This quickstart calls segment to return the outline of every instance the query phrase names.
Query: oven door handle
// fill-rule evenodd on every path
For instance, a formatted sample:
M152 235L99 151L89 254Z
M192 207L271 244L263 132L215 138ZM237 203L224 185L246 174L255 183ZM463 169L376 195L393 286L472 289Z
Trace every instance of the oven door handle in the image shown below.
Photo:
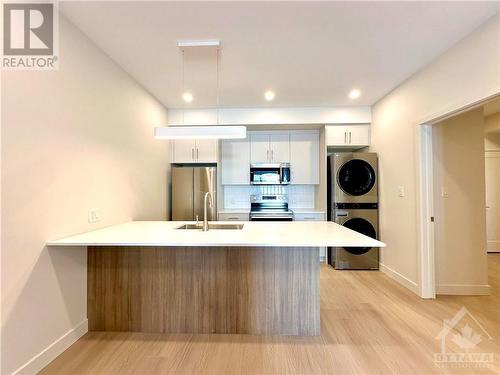
M293 221L293 217L291 216L250 216L250 220L255 219L284 219L288 220Z

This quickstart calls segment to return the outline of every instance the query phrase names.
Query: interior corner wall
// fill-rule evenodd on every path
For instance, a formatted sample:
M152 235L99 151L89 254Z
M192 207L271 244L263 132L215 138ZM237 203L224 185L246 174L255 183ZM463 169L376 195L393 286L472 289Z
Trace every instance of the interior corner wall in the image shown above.
M54 71L2 71L1 188L1 244L2 374L9 374L21 369L23 373L35 373L86 330L86 248L46 248L46 241L135 219L161 220L167 218L168 158L168 143L153 139L153 127L167 123L167 110L77 29L61 16L59 26L60 48L60 67ZM89 209L100 209L102 220L94 225L88 222Z
M433 149L434 213L436 294L449 294L476 293L481 290L488 291L488 275L486 251L485 178L484 129L483 108L478 108L433 125Z
M489 116L485 117L485 132L488 133L493 133L500 134L500 113L496 113Z
M379 157L380 209L380 230L381 238L388 246L381 251L381 269L407 287L418 293L420 289L420 239L419 210L420 206L419 187L419 125L423 123L489 97L500 92L500 14L497 15L384 97L373 106L371 131L372 143L371 151L378 152ZM399 187L405 187L405 197L400 197L398 193Z

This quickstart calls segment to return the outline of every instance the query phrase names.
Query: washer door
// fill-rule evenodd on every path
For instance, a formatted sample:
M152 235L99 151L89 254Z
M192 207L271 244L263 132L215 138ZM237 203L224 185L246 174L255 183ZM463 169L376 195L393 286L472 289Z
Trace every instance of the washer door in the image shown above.
M372 189L375 184L376 180L375 172L371 165L365 161L360 159L352 159L342 165L338 172L337 178L339 187L347 194L354 196L360 196L368 193Z
M372 238L376 238L376 233L375 229L372 224L368 221L364 219L360 218L353 218L346 221L343 225L348 228ZM360 255L364 254L372 249L371 247L344 247L345 250L350 253L356 255Z

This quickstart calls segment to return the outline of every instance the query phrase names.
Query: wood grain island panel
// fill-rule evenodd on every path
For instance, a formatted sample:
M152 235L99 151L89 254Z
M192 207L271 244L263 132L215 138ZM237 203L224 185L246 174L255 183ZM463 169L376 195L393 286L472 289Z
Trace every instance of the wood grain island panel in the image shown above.
M317 247L118 247L96 246L88 248L88 308L89 330L94 331L126 331L160 333L206 333L320 335L319 280L319 253Z

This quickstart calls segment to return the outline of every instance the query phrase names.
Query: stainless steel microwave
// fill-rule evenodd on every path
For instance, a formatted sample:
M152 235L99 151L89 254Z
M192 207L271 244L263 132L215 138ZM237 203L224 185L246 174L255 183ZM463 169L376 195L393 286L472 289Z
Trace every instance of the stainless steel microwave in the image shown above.
M289 184L291 180L290 165L289 163L260 163L256 164L250 164L250 184L257 185L280 185Z

